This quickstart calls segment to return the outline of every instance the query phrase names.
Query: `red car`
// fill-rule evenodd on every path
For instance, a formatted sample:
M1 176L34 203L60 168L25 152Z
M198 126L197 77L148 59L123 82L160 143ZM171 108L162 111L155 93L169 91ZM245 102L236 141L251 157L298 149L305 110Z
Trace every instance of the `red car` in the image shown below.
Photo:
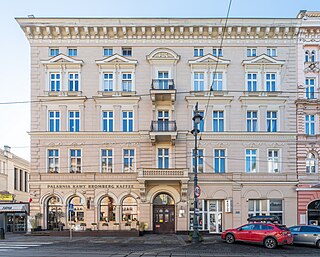
M237 241L242 241L247 242L258 243L262 244L267 248L272 249L278 246L283 245L291 245L293 242L293 237L290 230L286 226L277 224L265 223L250 223L252 224L247 224L235 229L229 229L223 232L221 236L223 240L227 243L231 244Z

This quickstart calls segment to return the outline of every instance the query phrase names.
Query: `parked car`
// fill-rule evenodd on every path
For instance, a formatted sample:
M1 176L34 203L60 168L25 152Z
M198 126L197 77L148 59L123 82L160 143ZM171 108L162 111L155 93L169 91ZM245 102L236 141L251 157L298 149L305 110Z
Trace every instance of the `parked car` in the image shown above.
M310 225L305 225L301 226L294 226L289 228L291 232L293 235L293 243L299 244L303 244L314 245L320 248L320 226Z
M231 244L237 241L241 241L246 242L263 244L267 248L272 249L282 245L292 245L293 239L291 231L284 225L258 222L259 223L253 223L244 225L238 228L232 229L228 229L222 233L221 237L226 243Z

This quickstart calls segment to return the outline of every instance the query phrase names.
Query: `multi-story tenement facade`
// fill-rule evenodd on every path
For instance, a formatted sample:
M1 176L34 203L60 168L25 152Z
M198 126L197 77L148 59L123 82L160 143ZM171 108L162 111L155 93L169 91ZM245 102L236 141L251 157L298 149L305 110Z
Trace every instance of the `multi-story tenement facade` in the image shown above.
M320 178L319 167L320 145L320 99L319 95L320 67L319 63L320 51L320 12L304 12L299 13L298 17L301 19L301 30L299 34L298 49L298 91L299 93L297 101L297 129L298 133L297 138L297 167L299 182L299 186L297 190L298 195L298 224L320 224Z
M29 177L29 162L19 157L11 152L11 148L8 146L4 146L4 150L0 149L0 227L4 228L8 232L23 232L27 231L27 217L29 210L29 187L28 183Z
M193 164L194 137L190 132L193 126L194 106L198 103L203 120L199 125L198 177L201 190L199 201L199 230L213 232L242 224L252 215L277 215L287 226L297 223L296 170L296 112L295 108L297 75L296 42L299 31L299 19L229 19L226 25L224 19L127 19L17 18L31 45L31 166L30 193L32 197L31 214L43 213L42 226L49 229L57 228L57 222L87 225L94 224L100 229L124 229L143 222L148 230L161 233L185 231L192 229L193 211Z

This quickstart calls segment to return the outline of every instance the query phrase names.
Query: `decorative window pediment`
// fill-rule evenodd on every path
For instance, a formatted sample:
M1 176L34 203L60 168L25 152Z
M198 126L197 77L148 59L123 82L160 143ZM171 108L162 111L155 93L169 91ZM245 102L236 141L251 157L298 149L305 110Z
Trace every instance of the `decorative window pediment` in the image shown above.
M285 61L277 60L265 54L263 54L250 60L245 60L241 63L244 65L264 64L267 65L282 65L286 62Z
M227 60L219 58L209 53L204 56L198 58L194 60L189 60L189 62L187 62L191 65L198 64L219 64L226 65L230 64L230 60Z
M154 50L146 57L149 62L149 63L158 62L166 62L170 61L171 62L176 63L180 60L180 56L177 53L170 49L166 48L158 48Z
M106 64L104 65L113 64L130 64L135 65L139 62L138 61L129 59L125 57L118 54L114 54L114 55L107 57L101 60L97 60L96 63L97 65L101 65Z
M41 63L46 65L67 64L71 64L82 65L83 63L83 61L81 60L77 60L71 57L67 56L63 54L59 54L59 55L53 57L48 60L45 60L41 61Z

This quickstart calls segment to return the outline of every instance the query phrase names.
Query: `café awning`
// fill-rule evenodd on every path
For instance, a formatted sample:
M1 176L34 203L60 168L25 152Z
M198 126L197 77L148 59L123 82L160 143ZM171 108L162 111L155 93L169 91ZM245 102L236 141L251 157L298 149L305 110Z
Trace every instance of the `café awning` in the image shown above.
M0 213L15 212L24 212L28 213L28 204L14 203L10 203L12 204L0 204Z

